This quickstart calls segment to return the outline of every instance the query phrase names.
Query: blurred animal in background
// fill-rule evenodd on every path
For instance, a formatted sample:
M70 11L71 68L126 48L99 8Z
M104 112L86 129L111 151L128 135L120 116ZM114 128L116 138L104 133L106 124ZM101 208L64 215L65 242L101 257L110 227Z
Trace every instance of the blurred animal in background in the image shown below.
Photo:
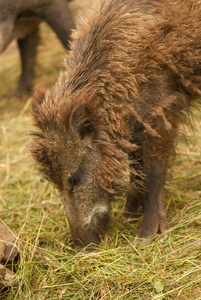
M19 282L17 276L14 271L15 265L18 259L19 255L19 250L17 245L17 241L18 237L16 232L9 229L5 224L1 223L0 224L0 292L4 290L5 286L17 286ZM0 299L4 299L2 298L0 297Z
M4 51L9 44L13 39L17 39L19 49L21 58L22 71L18 87L18 91L24 92L28 92L32 91L34 80L34 69L36 58L36 51L38 39L38 33L39 25L43 20L47 22L55 32L66 49L69 49L69 38L71 33L71 29L74 28L74 21L68 5L67 0L5 0L0 0L0 53Z

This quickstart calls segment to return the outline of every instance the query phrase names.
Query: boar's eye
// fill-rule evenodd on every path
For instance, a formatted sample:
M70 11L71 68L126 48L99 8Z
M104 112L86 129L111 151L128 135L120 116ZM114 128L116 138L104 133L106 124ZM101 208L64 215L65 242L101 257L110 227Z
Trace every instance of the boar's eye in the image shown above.
M71 189L73 189L73 187L77 186L81 183L84 171L82 167L81 167L68 179L68 183Z

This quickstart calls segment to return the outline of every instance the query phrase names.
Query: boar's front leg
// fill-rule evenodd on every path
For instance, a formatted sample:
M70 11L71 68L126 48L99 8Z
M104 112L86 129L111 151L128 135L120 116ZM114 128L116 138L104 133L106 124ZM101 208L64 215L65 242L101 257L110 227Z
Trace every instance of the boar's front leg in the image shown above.
M143 168L142 151L136 151L129 154L129 160L131 161L130 166L131 171L130 178L130 186L127 193L127 200L125 208L124 216L127 218L135 218L139 216L139 211L141 207L144 203L145 196L143 179L140 177L140 173L141 173ZM132 170L136 171L133 174ZM133 185L134 183L135 187L134 189ZM139 172L139 175L135 175L138 174Z
M18 45L20 52L21 59L22 71L18 88L18 91L29 92L31 92L33 88L34 80L34 69L36 57L36 50L38 39L38 29L34 31L34 32L27 36L23 39L19 39L18 41Z
M144 169L146 177L145 188L146 188L146 192L144 206L144 213L141 225L137 233L137 238L144 238L150 236L159 232L162 233L166 230L166 215L163 203L164 184L165 180L167 159L165 158L158 158L153 156L148 159L144 158Z

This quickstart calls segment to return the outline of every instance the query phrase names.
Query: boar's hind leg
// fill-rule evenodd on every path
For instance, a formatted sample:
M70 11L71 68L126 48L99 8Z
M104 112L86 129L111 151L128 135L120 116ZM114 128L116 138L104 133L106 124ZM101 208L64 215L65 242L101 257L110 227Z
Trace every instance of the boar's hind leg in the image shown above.
M129 155L129 160L133 162L131 163L130 164L130 169L136 170L133 174L131 170L130 178L130 182L131 184L130 188L127 193L127 200L125 208L124 216L127 218L135 218L139 216L139 211L143 204L144 204L145 194L143 188L143 181L141 177L135 174L142 171L142 164L143 164L141 152L134 152ZM139 189L137 188L132 188L132 183L136 184L134 185L139 185Z
M18 88L18 91L29 92L31 92L33 88L34 78L34 69L36 57L36 50L38 38L38 29L23 39L19 39L18 41L18 45L20 52L21 59L22 71Z
M148 160L146 163L148 167L146 174L146 194L144 206L144 213L141 225L138 231L137 236L139 238L144 238L159 232L162 233L166 230L166 215L165 210L163 204L163 194L165 178L166 168L166 158L160 159L155 159L153 158ZM145 168L146 171L146 165Z

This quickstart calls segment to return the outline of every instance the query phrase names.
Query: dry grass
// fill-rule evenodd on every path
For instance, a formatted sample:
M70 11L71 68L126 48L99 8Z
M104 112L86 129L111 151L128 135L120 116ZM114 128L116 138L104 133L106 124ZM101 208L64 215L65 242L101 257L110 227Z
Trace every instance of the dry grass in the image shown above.
M17 268L17 272L21 280L18 288L12 289L5 295L5 299L110 299L114 300L127 299L201 299L201 183L201 126L199 122L201 113L196 111L196 117L193 121L194 132L186 127L185 132L189 145L180 144L178 148L178 159L170 171L172 177L167 184L168 191L166 200L167 214L170 226L165 236L159 238L151 245L143 249L134 246L131 242L136 232L137 224L131 224L121 221L122 204L125 199L124 195L117 198L113 205L112 216L112 222L108 233L96 251L92 253L76 253L73 247L65 214L56 190L43 179L35 169L34 164L26 147L29 137L27 133L31 130L30 99L13 96L16 87L19 74L19 61L16 48L14 44L0 57L0 183L0 217L8 226L17 229L20 233L19 243L21 251L21 259ZM47 27L43 26L43 37L38 58L37 73L37 83L46 86L51 86L56 80L59 70L62 66L62 56L64 52L54 35Z

